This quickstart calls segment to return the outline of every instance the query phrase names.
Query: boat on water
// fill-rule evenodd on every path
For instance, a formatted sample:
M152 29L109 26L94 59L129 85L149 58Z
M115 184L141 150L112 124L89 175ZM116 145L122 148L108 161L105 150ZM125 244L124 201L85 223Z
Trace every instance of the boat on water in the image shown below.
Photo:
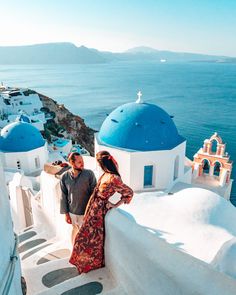
M162 63L164 63L168 60L164 59L160 59L161 64Z

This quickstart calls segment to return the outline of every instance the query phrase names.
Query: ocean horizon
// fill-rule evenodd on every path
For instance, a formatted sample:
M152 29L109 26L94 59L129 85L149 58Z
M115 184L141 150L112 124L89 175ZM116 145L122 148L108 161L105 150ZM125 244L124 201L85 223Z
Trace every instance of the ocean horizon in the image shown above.
M59 103L63 104L73 113L82 117L87 125L97 131L108 114L119 105L137 100L137 92L141 89L143 101L156 104L172 115L179 133L186 138L187 142L186 154L191 160L196 152L202 147L204 139L209 138L216 132L221 136L232 161L236 160L236 137L234 133L236 122L235 114L236 106L236 87L235 83L236 73L236 66L233 64L200 62L178 63L143 62L123 62L89 65L81 65L77 64L67 65L0 65L0 82L8 86L28 87L54 99ZM236 206L236 183L233 183L233 189L231 195L231 202ZM236 179L236 167L234 167L231 178Z

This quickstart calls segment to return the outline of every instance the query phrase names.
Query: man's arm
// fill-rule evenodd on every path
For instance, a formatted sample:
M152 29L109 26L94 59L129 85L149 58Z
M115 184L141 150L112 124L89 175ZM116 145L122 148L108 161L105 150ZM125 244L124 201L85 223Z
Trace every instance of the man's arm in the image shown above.
M61 214L65 214L65 221L70 224L72 224L72 222L71 218L69 214L68 201L68 191L66 186L65 183L64 177L63 176L60 182L61 193L60 200L60 212Z
M89 185L90 183L90 196L93 192L95 187L96 187L97 181L94 173L92 172L94 171L91 171Z
M69 213L68 202L68 192L67 188L65 184L65 181L64 176L63 176L60 182L61 193L60 198L60 212L61 214L65 214Z

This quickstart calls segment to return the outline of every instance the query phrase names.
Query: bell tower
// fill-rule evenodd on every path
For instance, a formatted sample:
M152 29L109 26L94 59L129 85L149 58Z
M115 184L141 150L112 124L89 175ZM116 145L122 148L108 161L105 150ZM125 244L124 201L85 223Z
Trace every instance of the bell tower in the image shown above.
M232 170L232 162L227 152L225 153L226 145L218 134L214 133L209 139L204 140L203 147L194 155L193 166L193 183L203 184L203 186L210 187L215 191L228 199L230 198L230 193L233 180L230 179Z

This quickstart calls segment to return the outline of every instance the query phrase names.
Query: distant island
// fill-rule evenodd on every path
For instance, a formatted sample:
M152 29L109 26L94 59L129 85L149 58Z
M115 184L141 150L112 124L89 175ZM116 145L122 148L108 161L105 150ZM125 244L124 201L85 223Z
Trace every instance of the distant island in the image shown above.
M171 61L174 62L189 62L193 61L198 62L202 61L207 62L232 63L236 63L236 58L192 53L167 51L159 50L143 46L133 48L121 53L115 53L103 51L100 51L82 46L78 47L71 43L65 43L52 43L21 46L0 46L0 64L16 65L17 64L97 64L106 63L114 61L151 61L160 62L164 60L167 62Z

